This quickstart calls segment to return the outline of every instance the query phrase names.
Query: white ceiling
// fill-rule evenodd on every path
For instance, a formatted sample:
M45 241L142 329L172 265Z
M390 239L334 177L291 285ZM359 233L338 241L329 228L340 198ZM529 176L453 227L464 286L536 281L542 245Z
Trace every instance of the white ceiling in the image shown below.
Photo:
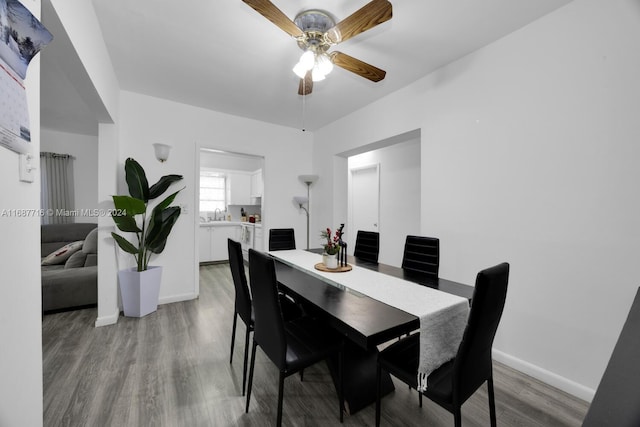
M92 0L119 83L122 89L294 128L303 128L302 97L297 95L298 79L291 70L302 53L292 38L240 0L140 0L132 1ZM520 28L569 2L565 0L390 0L393 5L393 19L330 49L343 52L388 71L385 79L377 84L337 67L325 80L314 84L313 93L305 99L304 128L313 130L323 126L411 83L437 69ZM45 127L73 132L76 128L97 130L96 121L82 104L82 94L75 93L73 81L61 73L60 63L69 50L53 43L43 51L42 82L42 123ZM369 0L272 0L276 6L292 19L303 10L321 8L340 21L366 4ZM44 9L43 22L49 27Z

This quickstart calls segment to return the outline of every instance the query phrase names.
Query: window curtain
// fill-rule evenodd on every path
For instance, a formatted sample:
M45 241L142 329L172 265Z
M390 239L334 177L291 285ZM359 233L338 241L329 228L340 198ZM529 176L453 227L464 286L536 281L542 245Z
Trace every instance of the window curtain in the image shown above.
M70 211L74 210L73 203L74 198L73 191L73 157L67 154L61 154L46 152L40 152L41 181L41 208L46 213L41 216L42 220L42 224L57 224L70 223L74 222L74 216Z

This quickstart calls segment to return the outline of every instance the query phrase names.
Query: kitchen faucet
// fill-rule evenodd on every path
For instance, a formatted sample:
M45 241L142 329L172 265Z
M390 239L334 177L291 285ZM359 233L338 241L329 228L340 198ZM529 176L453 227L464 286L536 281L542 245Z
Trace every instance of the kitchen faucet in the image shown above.
M214 212L214 221L217 221L222 220L218 218L218 213L222 213L221 209L220 208L216 208Z

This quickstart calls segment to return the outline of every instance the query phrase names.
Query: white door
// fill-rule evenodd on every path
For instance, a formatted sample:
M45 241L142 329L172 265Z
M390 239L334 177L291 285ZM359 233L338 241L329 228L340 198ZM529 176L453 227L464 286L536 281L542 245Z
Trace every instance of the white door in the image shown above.
M352 254L355 246L355 241L358 230L379 232L379 164L351 169L351 184L349 189L350 197L350 215L351 225L348 229L349 233L347 240L349 247L348 253Z

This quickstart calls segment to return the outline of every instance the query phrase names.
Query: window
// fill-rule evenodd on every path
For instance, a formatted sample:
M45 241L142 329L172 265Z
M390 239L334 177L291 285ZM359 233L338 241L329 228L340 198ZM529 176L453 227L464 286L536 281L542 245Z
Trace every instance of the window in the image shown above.
M200 171L200 204L199 211L204 212L214 211L217 209L224 211L226 208L226 179L225 175L218 172L206 171Z

